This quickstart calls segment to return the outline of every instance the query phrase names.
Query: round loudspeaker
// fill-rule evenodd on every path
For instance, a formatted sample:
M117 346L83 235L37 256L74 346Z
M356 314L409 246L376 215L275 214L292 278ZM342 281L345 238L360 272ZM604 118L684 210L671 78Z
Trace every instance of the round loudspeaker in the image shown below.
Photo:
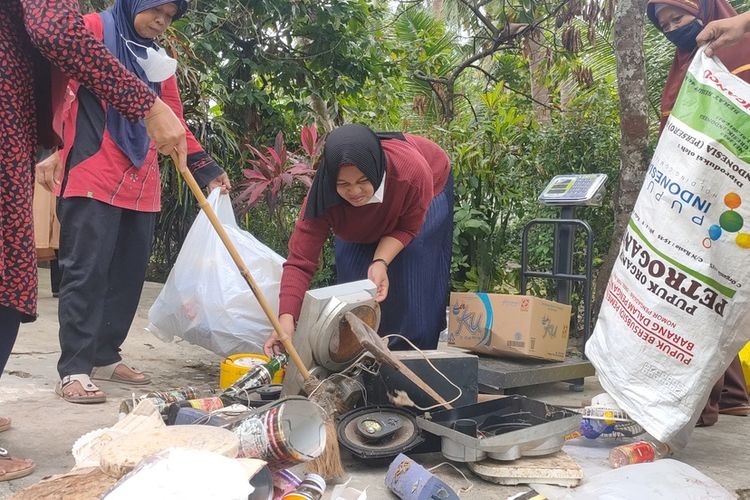
M393 458L400 453L405 453L419 445L424 441L417 426L415 417L407 411L397 407L385 405L363 407L351 411L340 417L337 426L337 432L340 444L358 458L365 460L377 460Z

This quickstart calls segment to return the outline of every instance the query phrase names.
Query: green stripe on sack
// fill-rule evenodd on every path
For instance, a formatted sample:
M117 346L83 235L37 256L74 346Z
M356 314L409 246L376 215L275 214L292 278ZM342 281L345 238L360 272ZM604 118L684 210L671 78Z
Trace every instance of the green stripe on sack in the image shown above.
M722 93L715 87L699 82L692 74L688 73L682 86L671 114L692 128L710 137L724 146L735 156L746 163L750 161L750 118L747 113L740 108L740 103ZM750 94L746 97L750 102Z
M721 284L715 280L696 271L684 265L660 251L649 241L646 238L631 218L627 224L649 248L660 257L685 273L699 281L714 288L723 295L729 298L733 298L736 292L736 290Z

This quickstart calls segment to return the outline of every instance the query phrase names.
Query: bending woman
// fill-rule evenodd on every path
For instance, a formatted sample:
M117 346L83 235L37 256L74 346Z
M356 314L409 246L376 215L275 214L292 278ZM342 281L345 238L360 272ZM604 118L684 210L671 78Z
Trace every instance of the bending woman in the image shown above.
M445 328L452 242L453 180L448 156L437 144L416 135L396 133L377 134L365 126L351 124L335 129L327 138L322 158L289 243L289 253L282 276L280 294L279 321L288 334L293 334L304 297L318 264L323 245L332 232L335 237L336 281L342 283L368 278L377 285L376 301L381 302L382 317L379 334L397 333L408 338L420 349L435 349L440 331ZM265 344L265 353L270 355L283 349L274 333ZM405 343L393 341L391 349L409 348Z

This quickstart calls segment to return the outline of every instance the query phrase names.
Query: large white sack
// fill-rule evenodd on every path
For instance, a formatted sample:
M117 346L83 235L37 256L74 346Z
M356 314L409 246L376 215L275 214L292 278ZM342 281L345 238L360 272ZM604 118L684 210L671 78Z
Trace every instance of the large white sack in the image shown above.
M744 224L750 215L750 85L729 73L718 60L706 57L701 49L692 62L671 115L657 145L610 278L594 332L585 349L595 367L602 386L624 410L658 440L683 444L706 400L711 387L750 337L748 298L750 283L750 224Z
M224 356L240 353L262 352L263 343L272 330L270 323L206 215L201 211L189 231L176 261L161 292L149 311L149 330L162 340L170 341L177 336ZM209 195L208 200L272 309L278 311L279 287L284 259L237 225L228 195L221 195L218 188Z

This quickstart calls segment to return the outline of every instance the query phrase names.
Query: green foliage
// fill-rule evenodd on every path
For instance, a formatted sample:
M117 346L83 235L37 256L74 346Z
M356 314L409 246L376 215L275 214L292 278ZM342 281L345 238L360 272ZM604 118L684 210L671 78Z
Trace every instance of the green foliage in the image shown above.
M442 146L451 156L455 179L452 289L518 293L521 228L532 218L557 216L554 210L539 206L535 198L553 175L572 172L607 172L610 193L617 184L619 131L611 22L611 2L565 4L540 0L517 2L483 1L484 21L463 1L445 0L443 12L436 13L429 2L392 3L381 0L195 0L187 16L175 23L160 43L177 55L186 122L204 147L229 174L238 191L254 198L250 205L241 203L239 222L278 254L286 255L288 241L307 187L284 176L293 163L284 159L276 135L281 131L288 142L283 149L300 154L302 124L316 122L323 127L348 122L364 123L380 130L402 130L427 136ZM198 208L168 159L162 167L163 207L156 233L152 278L166 276ZM546 70L541 82L552 91L552 123L540 123L532 106L529 63L522 39L510 39L489 56L476 60L447 85L446 81L465 60L493 45L506 23L538 23ZM654 114L673 51L658 32L649 31L645 41ZM611 198L606 198L604 207L581 209L579 215L590 222L596 234L596 260L606 254L612 223ZM544 269L552 261L553 234L540 230L531 235L529 247L532 268ZM332 245L326 245L314 286L330 284L333 270ZM552 284L534 280L534 294L551 294ZM110 2L85 0L84 9L105 8Z
M574 108L565 113L555 115L551 126L542 128L534 125L533 120L522 112L518 96L498 91L499 87L482 96L482 106L477 109L478 121L470 124L470 133L462 124L450 130L450 145L456 178L456 197L452 277L454 290L477 290L502 293L516 293L519 287L520 241L522 226L535 217L560 217L556 210L539 206L535 198L553 176L565 173L606 173L609 177L609 193L616 186L619 160L619 129L616 100L607 87L591 93ZM606 254L613 222L611 200L608 195L602 208L579 209L579 215L591 224L595 235L594 257L597 262ZM540 270L550 270L554 248L552 232L540 229L531 231L529 245L530 268ZM552 284L533 280L530 285L536 295L549 295ZM578 272L582 272L583 239L581 234L575 254L578 258L574 265Z
M526 204L525 188L536 176L528 142L533 133L532 119L519 108L519 98L502 90L504 85L498 84L490 91L481 95L481 101L474 106L474 115L464 123L454 121L446 132L443 144L451 153L456 179L455 195L456 201L454 240L452 271L454 288L458 290L478 290L491 291L501 285L514 236L509 230L523 211Z
M251 144L259 145L272 142L279 129L296 135L301 123L320 118L309 105L314 96L329 106L333 118L339 115L338 98L359 93L367 79L383 74L389 65L380 52L381 48L376 39L381 36L373 21L378 18L379 7L365 0L334 0L324 3L310 1L199 1L192 3L188 15L174 23L161 43L177 55L180 63L178 78L182 91L186 121L204 147L235 182L242 178L242 167L248 159ZM197 209L191 197L185 194L184 184L170 172L172 162L163 163L163 212L158 223L151 278L163 277L171 266ZM304 188L287 192L291 199L282 201L292 207L298 206L304 194ZM268 235L277 251L286 256L285 241L289 236ZM292 219L280 227L279 231L290 230ZM258 207L259 217L265 217L264 208ZM256 220L252 212L247 220Z

